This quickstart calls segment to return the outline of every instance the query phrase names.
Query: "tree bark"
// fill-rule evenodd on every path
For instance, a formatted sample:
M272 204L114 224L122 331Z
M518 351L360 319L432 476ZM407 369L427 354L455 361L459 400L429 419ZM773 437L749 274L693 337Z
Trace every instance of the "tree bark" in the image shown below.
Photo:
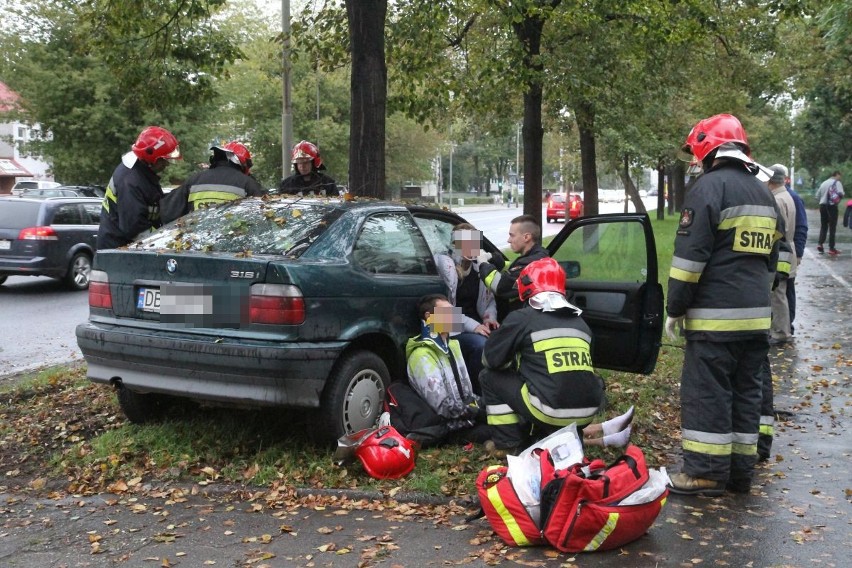
M647 211L635 185L633 182L629 172L629 156L625 154L623 158L623 163L620 172L622 182L625 188L627 196L634 205L636 212L643 213L647 213ZM625 213L627 209L627 201L625 201Z
M584 196L584 215L589 216L599 214L598 199L598 182L596 170L596 157L594 120L594 111L590 105L581 103L575 110L580 142L582 179Z
M385 157L385 121L387 98L387 72L385 60L384 32L387 9L387 0L346 0L352 59L349 161L349 190L352 195L381 198L389 198L386 188Z

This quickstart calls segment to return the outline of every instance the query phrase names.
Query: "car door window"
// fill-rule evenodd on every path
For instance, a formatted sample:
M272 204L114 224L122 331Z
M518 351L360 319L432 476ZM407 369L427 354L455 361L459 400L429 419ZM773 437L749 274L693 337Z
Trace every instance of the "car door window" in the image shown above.
M581 273L577 279L582 281L644 283L648 280L647 249L644 228L640 223L603 223L586 226L571 233L554 253L553 257L560 262L581 260Z
M452 231L454 224L442 219L417 216L415 220L427 242L433 254L452 253Z
M398 213L372 215L365 221L354 247L353 252L354 261L365 271L378 274L435 274L435 269L431 251L409 215Z
M84 204L83 206L85 214L88 218L85 222L88 224L97 225L100 223L100 217L102 206L101 204L91 203L93 204Z
M81 210L77 204L66 204L60 206L55 209L52 224L57 225L79 225L83 224L83 220Z

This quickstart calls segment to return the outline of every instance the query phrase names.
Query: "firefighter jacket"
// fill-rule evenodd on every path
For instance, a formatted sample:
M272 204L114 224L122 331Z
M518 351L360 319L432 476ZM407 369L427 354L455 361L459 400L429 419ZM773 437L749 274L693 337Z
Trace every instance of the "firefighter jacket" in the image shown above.
M131 151L122 158L122 162L116 168L107 186L102 205L101 217L97 240L97 249L108 249L127 245L142 233L161 226L159 203L163 196L159 178L147 163L137 159Z
M279 186L279 193L286 194L300 194L305 195L312 192L318 195L325 195L331 197L339 195L335 181L330 177L315 170L307 178L297 173L283 180Z
M483 362L486 368L497 369L507 367L517 371L524 383L521 393L525 404L534 417L544 423L559 427L575 422L580 428L590 423L603 402L603 382L594 372L591 356L592 333L588 326L572 307L546 312L526 306L509 314L499 328L493 331L486 342L483 352Z
M198 171L189 177L182 185L166 195L161 202L161 215L163 223L167 223L190 212L203 207L215 206L249 196L263 196L268 192L253 178L242 171L240 167L226 160L220 160L212 163L210 168Z
M410 338L406 345L407 371L410 385L437 414L446 420L451 431L472 427L481 406L479 399L474 393L470 378L461 353L459 342L453 338L445 342L442 336L430 332L429 327L424 324L420 336Z
M479 275L481 279L496 298L498 303L498 319L502 320L510 311L520 308L524 305L519 298L516 283L521 271L532 262L548 257L550 253L537 242L529 251L515 259L505 272L499 272L493 264L486 262L479 264Z
M747 171L741 162L725 160L702 175L686 196L675 240L675 248L668 283L667 312L670 317L684 316L685 335L688 340L731 341L755 337L766 337L771 322L770 291L778 257L777 241L782 236L775 199L765 185Z

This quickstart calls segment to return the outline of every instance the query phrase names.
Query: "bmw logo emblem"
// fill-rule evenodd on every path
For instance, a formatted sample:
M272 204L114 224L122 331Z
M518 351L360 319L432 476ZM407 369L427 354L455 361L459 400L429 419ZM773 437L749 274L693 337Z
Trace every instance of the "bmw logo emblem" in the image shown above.
M176 260L172 258L173 259L168 259L166 264L166 268L168 272L174 274L177 268L177 262Z

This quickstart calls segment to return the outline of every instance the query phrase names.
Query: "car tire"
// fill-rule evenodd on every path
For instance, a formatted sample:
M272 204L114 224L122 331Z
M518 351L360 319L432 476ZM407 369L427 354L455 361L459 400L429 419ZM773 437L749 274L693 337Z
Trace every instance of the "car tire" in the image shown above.
M87 253L79 252L74 255L70 261L68 270L65 277L65 282L68 287L73 290L80 291L88 289L89 285L90 275L92 267L92 259Z
M133 423L140 424L159 421L165 414L171 405L171 398L163 395L153 394L144 394L132 391L120 384L116 386L116 393L121 409L129 421Z
M5 282L7 280L7 276L0 276L0 286L2 286Z
M547 219L547 223L551 223L553 220L552 218L548 217Z
M337 440L343 435L374 427L383 410L383 406L386 389L390 382L389 373L385 362L377 355L368 351L354 351L341 356L328 378L321 404L321 412L323 428L317 431L318 435L330 437L329 441Z

